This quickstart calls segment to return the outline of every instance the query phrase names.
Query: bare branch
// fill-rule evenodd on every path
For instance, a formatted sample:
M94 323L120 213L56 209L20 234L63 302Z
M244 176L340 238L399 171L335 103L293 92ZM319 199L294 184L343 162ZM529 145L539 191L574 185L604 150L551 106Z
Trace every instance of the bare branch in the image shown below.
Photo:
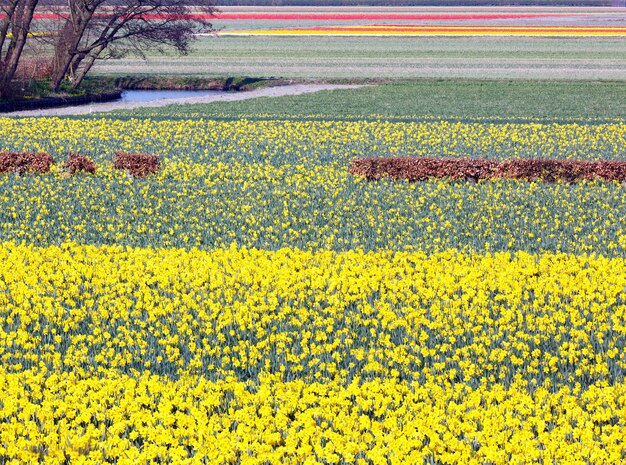
M172 48L182 54L187 53L198 32L212 32L214 28L205 16L213 16L217 11L212 1L204 0L131 0L123 2L112 0L68 0L71 14L65 21L65 25L56 45L55 53L57 64L52 86L56 89L64 79L68 78L77 86L98 58L106 59L132 54L144 57L145 50L149 48L162 53L168 48Z

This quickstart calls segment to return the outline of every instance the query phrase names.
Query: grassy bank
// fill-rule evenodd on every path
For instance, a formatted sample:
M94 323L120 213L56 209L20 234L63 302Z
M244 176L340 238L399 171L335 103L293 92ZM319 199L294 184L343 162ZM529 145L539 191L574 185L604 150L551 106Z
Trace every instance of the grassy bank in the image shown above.
M584 82L453 80L422 80L368 86L357 89L326 91L310 94L270 98L261 98L232 102L221 102L199 105L171 106L117 113L121 115L190 116L217 115L232 117L267 115L274 117L294 117L316 115L332 117L409 117L432 116L444 118L547 118L626 118L626 87L621 82Z
M135 75L131 76L91 76L85 79L78 88L72 88L68 83L64 83L59 91L53 92L50 88L50 80L44 80L25 82L15 84L15 95L10 100L47 98L52 97L65 97L100 94L122 90L223 90L246 91L270 85L279 85L287 82L283 80L263 78L253 78L240 76L234 77L211 78L188 76L174 76L164 77L157 75Z

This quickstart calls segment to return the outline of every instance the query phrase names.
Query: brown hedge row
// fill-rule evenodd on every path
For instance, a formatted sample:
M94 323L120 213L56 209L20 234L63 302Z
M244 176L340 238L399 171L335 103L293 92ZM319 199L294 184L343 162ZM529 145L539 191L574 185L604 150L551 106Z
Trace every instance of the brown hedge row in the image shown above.
M49 154L45 153L21 152L0 152L0 173L16 172L22 174L29 172L45 173L49 171L51 166L55 161L53 157Z
M0 152L0 174L12 172L23 174L28 172L47 173L55 162L54 158L49 153L15 152ZM123 153L117 152L113 158L114 168L126 170L129 174L138 177L143 177L157 172L160 168L160 159L158 155ZM64 170L72 176L78 172L95 173L97 168L95 163L87 157L81 154L71 153L64 165Z
M81 154L71 153L68 158L64 166L65 170L72 175L74 175L80 171L92 174L95 174L96 170L96 166L94 162L87 157Z
M144 177L150 174L156 173L160 167L160 160L159 156L155 155L131 153L127 153L117 152L114 157L114 168L126 170L131 175L138 177Z
M587 161L536 159L521 159L502 161L474 158L445 158L411 157L379 158L357 158L350 163L350 174L362 176L369 180L376 180L386 177L398 180L421 181L431 178L463 179L473 181L484 179L504 178L531 181L555 182L559 181L570 182L599 179L622 182L626 181L626 161Z

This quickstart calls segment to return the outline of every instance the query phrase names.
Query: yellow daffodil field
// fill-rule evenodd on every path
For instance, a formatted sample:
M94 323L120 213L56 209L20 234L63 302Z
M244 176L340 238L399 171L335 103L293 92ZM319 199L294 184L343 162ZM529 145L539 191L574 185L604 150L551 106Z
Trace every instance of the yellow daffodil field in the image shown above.
M626 160L626 123L622 120L503 121L477 120L459 121L301 118L275 119L260 115L256 118L0 118L0 152L46 152L56 160L49 173L12 172L0 174L0 464L95 464L473 464L626 464L626 186L615 181L531 182L503 179L472 182L437 179L414 183L387 179L371 182L348 173L351 160L361 157L472 157L498 159L535 158L583 160ZM140 178L112 168L115 152L159 155L159 173ZM62 163L72 154L83 154L95 163L96 173L68 174Z

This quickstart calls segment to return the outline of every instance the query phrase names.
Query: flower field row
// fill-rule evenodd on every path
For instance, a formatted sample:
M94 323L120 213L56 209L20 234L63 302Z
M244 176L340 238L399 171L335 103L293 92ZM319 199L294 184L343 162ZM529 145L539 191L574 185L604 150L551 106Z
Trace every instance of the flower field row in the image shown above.
M424 13L420 14L406 13L371 12L367 13L298 13L294 12L286 13L258 13L232 12L230 13L218 13L215 19L220 20L267 20L290 21L324 20L329 21L444 21L465 21L511 19L521 19L569 16L565 14L551 13L460 13L453 14L447 13Z
M511 123L455 122L440 121L426 122L341 121L292 121L270 120L265 121L163 120L142 119L114 120L104 118L80 120L51 118L39 119L30 118L20 119L0 118L0 150L16 152L48 152L60 160L72 152L85 154L97 162L105 161L115 152L160 154L165 167L170 163L262 162L276 165L297 164L308 166L329 165L347 167L352 158L366 156L484 157L503 160L521 158L547 158L597 160L622 159L626 150L626 123L620 122L586 124L582 121L574 123Z
M529 36L552 37L563 36L586 37L626 37L626 28L609 26L599 27L567 26L455 26L371 25L361 25L359 26L324 26L305 28L296 27L288 28L257 29L243 30L228 30L220 32L220 35L229 36L292 36L303 35L314 36L319 35L342 36L374 36L378 35L389 36Z
M228 247L233 242L241 246L271 249L295 247L307 250L415 250L433 252L451 249L470 251L523 250L533 252L599 253L610 256L626 256L626 227L617 219L626 216L626 199L623 186L615 183L543 184L509 181L492 181L475 184L430 181L416 185L385 181L373 186L348 175L349 162L363 153L390 156L483 156L502 160L538 156L557 159L619 159L626 150L626 125L619 123L588 125L533 124L333 122L240 121L236 122L198 121L109 120L5 119L0 127L3 150L51 151L60 162L67 152L85 153L99 165L95 176L66 178L54 164L52 176L0 175L0 229L3 239L46 246L71 241L87 244L115 244L168 247ZM160 154L162 171L145 181L132 180L112 168L110 154L118 151Z
M428 383L407 385L390 380L374 380L360 384L286 382L267 377L255 388L238 381L213 381L191 376L175 380L153 375L131 376L107 373L93 379L78 379L74 376L43 375L29 370L19 374L0 374L3 402L0 412L4 420L0 435L0 456L16 463L42 463L129 464L143 463L254 464L384 464L451 464L460 465L550 463L568 465L623 463L626 458L623 438L626 433L626 384L596 385L577 393L566 387L555 390L541 388L533 392L498 386L488 389L454 388Z
M93 463L164 459L214 463L305 463L305 459L329 463L409 463L612 462L625 458L626 372L626 261L559 254L427 255L417 253L305 252L287 248L274 252L237 248L207 251L194 250L81 246L74 244L42 248L5 243L0 246L1 365L0 456L58 464L68 458Z
M96 176L57 177L0 175L0 231L4 240L46 245L72 241L87 244L120 244L141 246L214 248L232 244L273 250L284 247L295 247L307 250L408 250L433 252L451 249L470 251L524 250L530 252L598 253L608 256L626 256L626 227L620 219L626 217L626 198L623 185L600 182L574 184L542 184L513 181L466 182L430 181L416 184L382 181L374 184L351 177L346 168L289 166L277 167L267 164L196 164L162 172L159 176L142 181L130 179L120 172L98 170Z
M301 379L307 382L380 378L448 384L524 386L527 390L564 385L580 389L598 382L622 382L626 371L626 263L623 258L610 259L558 254L507 254L466 255L450 252L428 255L419 253L309 252L286 248L273 252L242 248L198 250L79 246L72 243L42 248L4 243L1 248L0 295L3 341L2 368L9 373L39 367L55 372L72 371L81 377L113 369L129 374L145 371L177 378L187 373L202 374L213 379L258 380L263 373L280 374L286 380Z
M228 13L220 12L214 15L198 13L194 14L169 16L165 14L146 14L141 17L148 20L174 19L185 18L208 20L267 20L290 21L317 20L339 21L370 20L385 21L389 20L394 21L400 20L413 21L460 21L506 19L520 19L569 16L564 14L552 13L502 13L480 14L469 13L461 14L427 14L395 13L299 13L292 12L288 13L260 13L232 12ZM64 16L53 13L42 13L34 15L35 20L52 19L60 19Z
M380 11L358 12L345 11L341 12L336 11L320 12L319 10L306 12L288 11L278 12L240 11L226 7L225 11L220 11L213 15L202 13L194 13L186 15L169 16L165 14L144 14L143 19L152 20L187 18L218 21L225 20L231 21L238 20L248 21L252 20L271 21L416 21L466 21L534 19L585 16L593 17L595 13L590 11L573 11L557 13L548 11L540 12L471 12L449 13L426 12L418 13L409 11L399 12L392 12L388 9ZM49 20L62 19L61 15L54 13L38 13L34 15L34 20ZM621 12L618 10L612 10L609 14ZM607 14L604 10L602 13Z

